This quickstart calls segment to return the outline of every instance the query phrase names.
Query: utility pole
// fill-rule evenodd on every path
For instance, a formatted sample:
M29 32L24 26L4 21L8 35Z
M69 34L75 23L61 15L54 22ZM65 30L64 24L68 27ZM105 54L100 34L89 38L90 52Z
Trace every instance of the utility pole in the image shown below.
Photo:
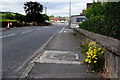
M69 7L69 19L71 16L71 0L70 0Z
M70 19L71 15L71 0L70 0L69 7L69 27L71 23L71 17Z

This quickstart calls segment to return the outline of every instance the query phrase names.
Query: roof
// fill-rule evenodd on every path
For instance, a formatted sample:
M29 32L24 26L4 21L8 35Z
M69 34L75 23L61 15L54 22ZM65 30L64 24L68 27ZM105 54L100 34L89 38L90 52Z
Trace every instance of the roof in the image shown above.
M67 18L65 17L53 17L50 19L61 20L67 20Z
M70 17L80 16L84 16L82 15L73 15Z

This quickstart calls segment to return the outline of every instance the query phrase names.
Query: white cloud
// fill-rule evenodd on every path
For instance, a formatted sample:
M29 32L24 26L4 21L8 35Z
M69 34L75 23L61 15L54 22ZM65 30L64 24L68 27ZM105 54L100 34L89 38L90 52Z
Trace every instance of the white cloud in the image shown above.
M61 16L65 15L63 16L69 16L69 4L65 5L60 6L59 4L58 9L49 9L48 7L48 11L49 15L53 15L52 14L57 16L57 15ZM73 3L71 6L71 15L79 15L82 11L83 10L86 8L86 3Z
M76 3L72 5L72 13L74 14L79 13L79 15L81 11L82 13L82 10L86 9L86 3Z
M19 2L28 1L32 1L45 2L71 2L69 1L74 2L87 2L94 1L92 0L0 0L0 2ZM111 2L119 2L120 0L94 0L95 1L99 1L104 2L102 1Z
M0 2L21 2L28 1L32 1L45 2L71 2L69 1L74 2L84 2L88 1L88 2L93 0L0 0Z
M47 11L48 15L63 16L68 16L69 14L69 3L67 1L71 1L69 0L63 0L66 1L67 2L65 3L61 3L59 2L61 4L57 4L55 3L59 3L54 1L63 1L61 0L50 0L48 1L50 2L46 5L52 4L50 3L53 2L51 3L55 5L50 5L49 7L48 5L48 10ZM11 3L10 0L0 0L0 11L4 11L17 12L23 14L25 14L23 7L24 6L24 2L29 1L27 0L11 0ZM70 0L72 1L72 6L71 5L72 12L71 10L73 16L74 15L79 15L82 10L86 8L86 3L88 3L89 1L89 3L93 1L91 0L75 0L73 1L74 0ZM48 0L32 0L33 1L39 1L41 4L41 1L47 2ZM80 1L78 2L74 2L76 1ZM43 13L45 13L44 10ZM30 2L31 0L29 0Z
M3 3L4 4L0 3L0 11L6 11L15 12L23 14L25 14L24 11L23 5L24 7L24 5L19 4L21 3L15 2L5 2Z

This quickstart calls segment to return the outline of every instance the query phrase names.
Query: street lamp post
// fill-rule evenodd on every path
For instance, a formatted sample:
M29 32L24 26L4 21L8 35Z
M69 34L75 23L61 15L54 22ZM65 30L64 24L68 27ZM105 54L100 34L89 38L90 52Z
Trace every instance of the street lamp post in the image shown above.
M46 4L49 2L46 2L45 4L45 13L47 16L47 8Z
M47 7L45 7L45 13L47 16Z

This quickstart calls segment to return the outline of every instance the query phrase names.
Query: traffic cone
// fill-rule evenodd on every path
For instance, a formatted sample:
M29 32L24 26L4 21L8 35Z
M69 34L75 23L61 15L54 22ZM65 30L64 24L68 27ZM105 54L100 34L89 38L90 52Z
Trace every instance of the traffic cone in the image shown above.
M7 29L10 29L10 25L8 21Z

